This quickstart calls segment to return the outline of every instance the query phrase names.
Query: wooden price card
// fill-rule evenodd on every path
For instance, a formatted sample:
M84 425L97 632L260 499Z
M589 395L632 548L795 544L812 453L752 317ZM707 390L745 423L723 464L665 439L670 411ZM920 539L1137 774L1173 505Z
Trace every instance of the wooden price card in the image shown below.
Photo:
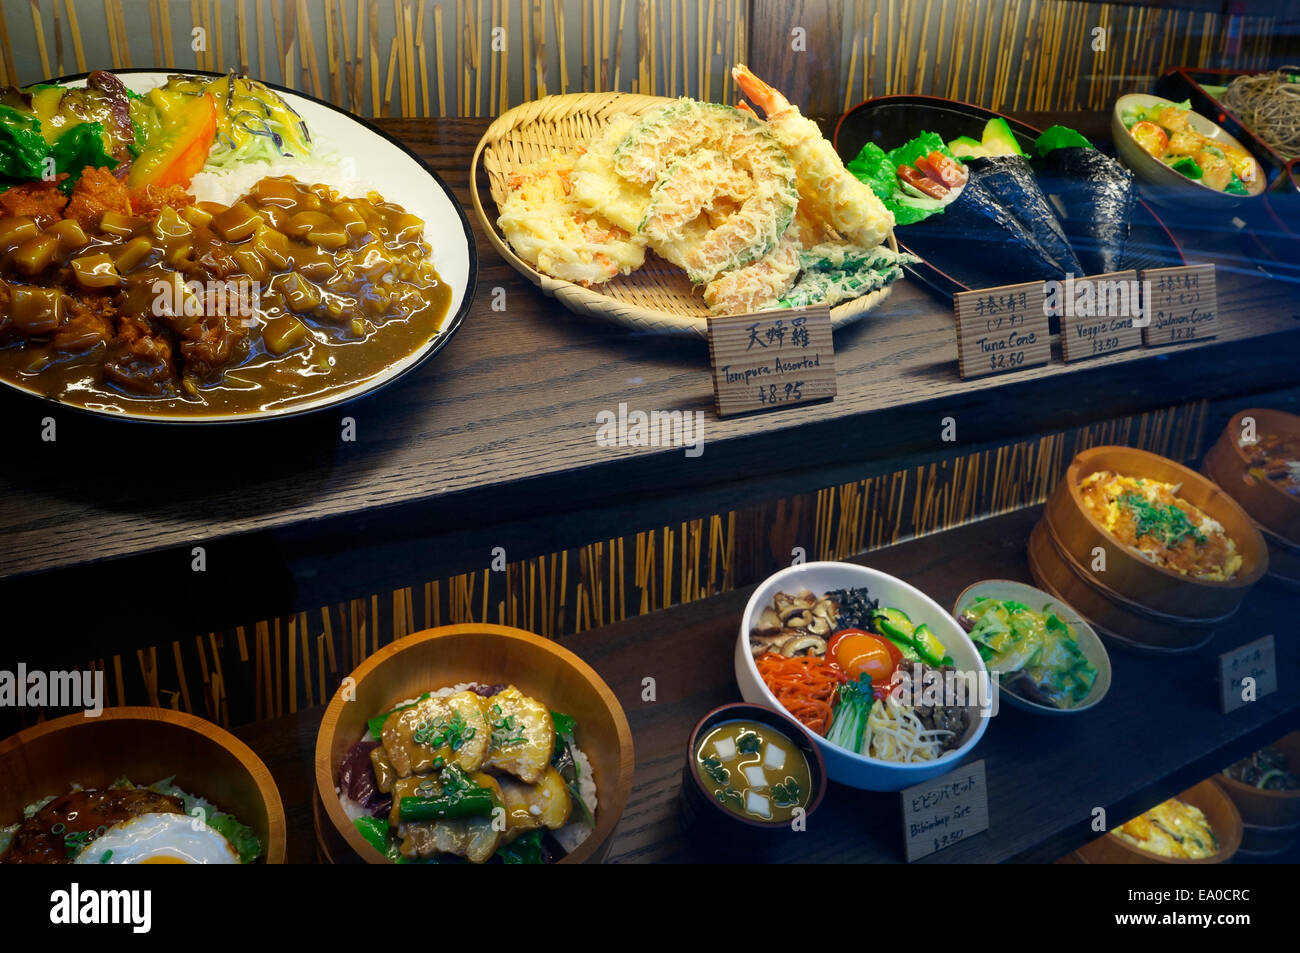
M1060 300L1056 310L1060 318L1062 354L1067 363L1105 355L1142 346L1143 340L1142 330L1134 321L1141 316L1140 282L1136 271L1131 270L1078 279L1068 278L1060 283Z
M1048 363L1051 355L1049 324L1045 309L1045 282L1039 281L959 293L955 297L960 377L966 379L1019 370Z
M836 393L832 325L829 308L823 306L799 310L786 310L707 318L716 410L723 417L832 399Z
M904 840L907 862L913 861L950 846L988 829L988 808L984 760L957 768L949 773L901 791Z
M1143 317L1149 321L1143 329L1144 343L1148 346L1160 346L1214 338L1216 334L1217 303L1215 269L1213 264L1144 270L1141 274L1145 293Z
M1219 655L1219 696L1221 711L1226 714L1243 707L1252 701L1277 691L1278 683L1274 635L1269 635Z

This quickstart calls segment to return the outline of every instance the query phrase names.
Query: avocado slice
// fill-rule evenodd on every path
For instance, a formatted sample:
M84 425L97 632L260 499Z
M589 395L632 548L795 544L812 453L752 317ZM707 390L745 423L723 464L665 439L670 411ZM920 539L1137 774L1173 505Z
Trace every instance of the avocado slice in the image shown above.
M992 156L1013 155L1021 155L1025 154L1005 119L996 117L986 123L983 134L982 143L986 151L986 155Z
M959 159L964 158L983 157L988 155L982 142L967 136L962 136L948 142L946 147Z

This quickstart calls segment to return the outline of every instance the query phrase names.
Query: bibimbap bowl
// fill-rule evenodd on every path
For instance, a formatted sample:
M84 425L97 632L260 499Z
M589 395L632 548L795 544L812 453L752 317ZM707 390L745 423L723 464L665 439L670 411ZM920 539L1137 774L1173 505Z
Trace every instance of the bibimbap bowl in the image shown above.
M769 577L753 591L742 618L733 661L739 689L745 701L789 712L765 683L751 647L751 635L778 593L795 594L805 590L817 596L836 590L866 589L870 599L905 616L919 630L923 624L941 644L955 671L969 682L985 686L983 694L972 699L976 705L963 732L957 736L959 743L931 760L906 762L885 760L846 749L804 726L822 755L829 779L860 789L880 791L896 791L949 772L980 742L995 698L985 666L970 638L946 610L918 589L897 578L868 567L842 562L812 562L784 569Z

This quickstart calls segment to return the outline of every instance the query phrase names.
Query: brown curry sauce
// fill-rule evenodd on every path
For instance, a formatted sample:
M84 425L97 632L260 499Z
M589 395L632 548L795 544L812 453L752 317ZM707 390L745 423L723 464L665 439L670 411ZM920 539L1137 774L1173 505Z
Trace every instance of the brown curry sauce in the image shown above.
M105 210L97 228L78 227L76 220L42 221L18 215L0 219L0 379L73 405L145 416L196 417L251 414L292 407L355 388L425 347L444 327L452 292L434 270L421 219L378 197L343 199L325 186L309 186L285 177L263 179L229 208L215 203L162 207L147 217Z

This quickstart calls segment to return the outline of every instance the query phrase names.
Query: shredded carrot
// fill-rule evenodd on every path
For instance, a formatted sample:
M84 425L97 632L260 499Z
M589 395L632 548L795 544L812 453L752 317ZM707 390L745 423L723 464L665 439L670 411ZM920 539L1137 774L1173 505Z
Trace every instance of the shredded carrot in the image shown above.
M755 659L760 676L768 688L787 711L808 728L821 736L829 729L838 686L848 680L846 675L825 658L816 656L786 657L773 653L766 653Z

